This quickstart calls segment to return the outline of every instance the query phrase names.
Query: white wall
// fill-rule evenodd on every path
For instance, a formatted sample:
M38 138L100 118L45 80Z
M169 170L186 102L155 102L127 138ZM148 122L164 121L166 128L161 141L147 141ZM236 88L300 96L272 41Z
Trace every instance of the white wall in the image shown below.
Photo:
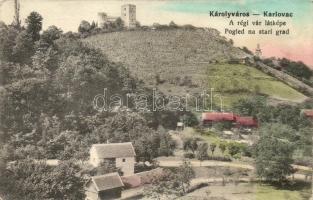
M133 157L127 157L123 158L116 158L116 167L122 169L120 170L124 173L123 176L127 176L132 175L134 174L134 170L135 158ZM124 161L123 163L123 159L124 159Z
M95 150L96 149L92 147L90 150L90 158L89 160L90 164L94 166L94 167L98 167L100 164L100 160L97 155Z

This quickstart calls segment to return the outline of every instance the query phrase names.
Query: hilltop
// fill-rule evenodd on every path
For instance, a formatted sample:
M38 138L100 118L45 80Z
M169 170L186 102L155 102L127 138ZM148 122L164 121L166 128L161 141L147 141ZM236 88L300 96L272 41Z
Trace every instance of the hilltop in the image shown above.
M152 87L157 86L164 94L183 95L186 93L198 93L213 87L224 95L228 105L239 98L255 94L265 95L277 100L297 102L305 100L306 96L287 85L255 68L242 64L229 62L232 60L251 56L239 48L233 46L233 42L220 35L215 29L196 29L192 30L176 29L168 30L141 30L117 32L108 33L91 36L83 40L88 45L101 49L109 58L115 62L120 62L130 69L132 74L145 82L148 86Z

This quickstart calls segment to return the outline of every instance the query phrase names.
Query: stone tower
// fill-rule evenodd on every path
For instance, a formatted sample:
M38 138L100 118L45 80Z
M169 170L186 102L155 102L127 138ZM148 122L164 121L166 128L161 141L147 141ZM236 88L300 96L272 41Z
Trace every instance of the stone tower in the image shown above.
M262 51L260 47L260 44L257 44L257 47L255 51L255 56L259 57L259 59L262 55Z
M130 28L135 28L136 26L136 5L128 4L124 4L126 5L122 5L121 10L121 18L124 22L125 27Z

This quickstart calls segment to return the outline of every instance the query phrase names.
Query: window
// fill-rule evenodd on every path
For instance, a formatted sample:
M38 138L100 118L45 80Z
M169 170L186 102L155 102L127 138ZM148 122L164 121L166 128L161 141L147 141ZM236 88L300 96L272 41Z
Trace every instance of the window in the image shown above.
M125 162L127 160L124 158L123 157L122 162Z

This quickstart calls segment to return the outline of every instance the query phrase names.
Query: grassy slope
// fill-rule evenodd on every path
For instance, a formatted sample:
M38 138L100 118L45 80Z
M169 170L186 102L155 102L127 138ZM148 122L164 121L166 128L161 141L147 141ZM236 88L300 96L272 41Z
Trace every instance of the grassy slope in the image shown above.
M283 83L272 77L254 68L244 65L240 65L221 64L217 65L213 65L208 67L208 85L221 93L226 104L226 106L240 98L248 96L256 92L281 100L298 101L304 100L306 97L302 94Z
M169 30L165 31L135 31L119 32L96 35L83 40L87 44L101 49L112 61L124 63L136 77L143 80L149 87L155 87L155 77L157 73L165 83L158 85L159 89L166 94L177 95L184 95L187 93L199 93L204 90L208 90L209 87L213 87L223 92L225 104L228 105L239 98L251 95L255 90L257 84L261 93L277 99L291 101L301 101L306 97L288 86L278 81L254 68L242 65L216 64L211 64L215 61L224 62L234 57L242 57L247 55L239 49L234 47L222 37L218 35L212 30L194 30L190 31L182 30ZM183 79L186 76L191 77L192 82L196 87L183 86L172 82L179 78Z

